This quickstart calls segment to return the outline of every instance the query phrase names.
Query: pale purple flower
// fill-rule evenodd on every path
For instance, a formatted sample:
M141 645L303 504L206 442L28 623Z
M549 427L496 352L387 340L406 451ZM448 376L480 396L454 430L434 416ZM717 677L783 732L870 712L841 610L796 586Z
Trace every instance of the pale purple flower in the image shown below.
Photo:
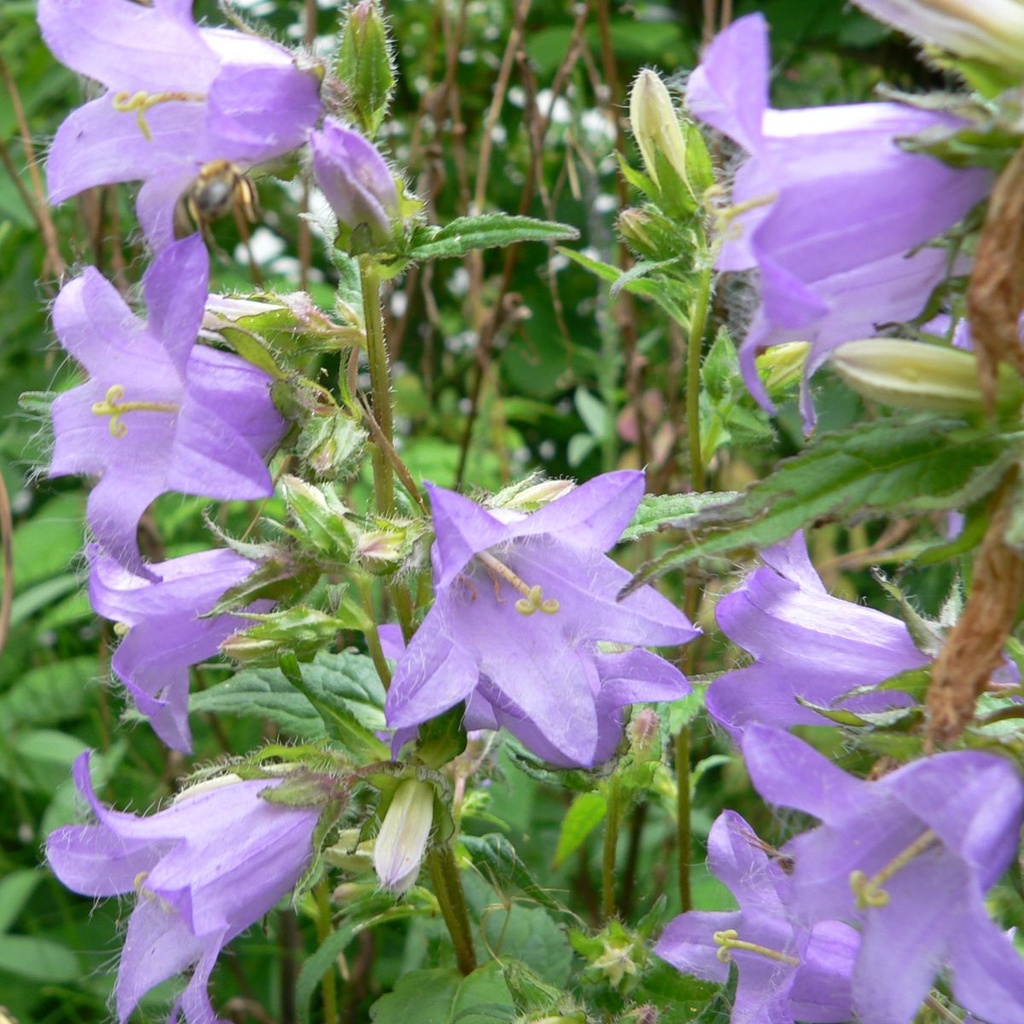
M860 1024L903 1024L912 1020L940 970L950 970L952 994L963 1007L992 1024L1024 1024L1024 960L986 911L984 897L1016 855L1024 815L1024 786L1012 761L996 754L977 751L948 752L917 760L871 783L853 778L798 738L778 730L752 724L746 731L741 748L754 785L767 802L811 814L823 824L787 843L782 852L793 860L791 911L807 922L837 919L860 925L862 939L853 974L853 1009Z
M592 766L611 756L622 734L622 707L635 702L677 699L689 691L684 677L668 662L641 648L612 653L598 644L677 645L698 634L679 610L650 588L642 588L620 602L616 597L631 575L602 553L616 544L644 493L643 474L624 471L599 476L530 515L488 510L450 491L429 486L436 534L432 557L436 601L397 665L385 708L388 725L397 730L396 750L414 727L467 700L467 728L505 727L541 758L562 766Z
M53 832L47 842L47 859L56 876L72 890L95 898L138 894L127 929L115 990L116 1017L124 1024L143 995L158 984L193 967L191 976L169 1015L172 1024L183 1017L187 1024L218 1024L206 988L221 948L272 909L298 881L312 858L312 834L321 813L317 806L287 806L268 802L260 795L281 785L282 779L242 781L232 776L186 790L168 808L146 817L109 810L100 803L91 787L88 752L75 761L74 780L99 821L95 824L63 827Z
M397 895L407 892L417 881L426 852L434 814L435 790L431 784L417 778L406 778L399 783L384 814L373 848L373 863L381 888Z
M689 911L670 921L653 952L682 971L713 982L726 983L731 962L735 962L739 974L730 1024L792 1024L794 1019L814 1024L848 1021L851 1015L850 977L859 939L854 929L838 921L822 921L808 927L793 920L787 908L789 878L782 866L768 856L764 846L741 816L727 809L716 819L708 839L708 863L713 874L731 890L740 908L732 912Z
M71 114L58 129L46 167L50 201L57 204L89 187L125 181L142 180L136 209L150 244L160 249L173 239L174 209L178 199L208 162L227 160L243 170L298 148L321 114L318 73L298 68L290 51L257 36L226 29L199 29L192 20L192 0L155 0L151 6L124 0L39 0L38 17L44 39L57 58L76 71L102 84L106 91Z
M741 367L749 390L767 410L773 408L756 371L755 356L768 347L790 341L810 341L801 408L808 427L815 421L807 381L837 343L874 335L878 324L906 321L917 315L948 270L946 250L935 246L908 253L951 227L984 197L992 178L986 170L956 170L926 155L904 152L895 139L957 124L952 117L887 102L790 110L769 109L767 23L759 13L738 20L714 40L686 87L689 110L734 140L749 155L736 174L732 195L733 207L750 206L732 217L717 263L718 270L759 270L761 301L740 351Z
M928 664L931 659L916 647L904 622L882 612L833 597L827 591L809 559L802 532L784 543L772 546L760 554L765 566L752 572L740 587L720 600L715 611L718 624L727 637L756 658L752 665L721 675L707 690L707 709L737 740L750 722L780 726L828 724L828 719L798 702L798 697L820 707L839 708L856 713L878 712L912 703L908 694L895 690L845 696L851 691L876 685L891 677Z
M191 752L191 736L188 719L189 667L217 653L223 640L252 623L231 613L207 618L200 617L213 608L224 593L256 570L259 565L228 549L205 551L146 566L153 579L135 575L92 544L87 551L90 564L89 595L95 612L128 628L111 661L112 672L124 683L139 712L148 718L156 734L171 748L184 752ZM247 610L268 611L273 602L258 601Z
M106 552L137 572L141 566L136 539L137 522L156 496L171 490L223 500L264 498L274 489L264 458L282 437L286 424L271 402L269 376L237 356L195 344L207 295L208 259L201 237L195 235L167 247L154 261L142 281L149 321L134 316L116 290L92 267L63 287L53 306L53 323L62 345L89 372L89 381L57 397L52 408L55 439L50 475L89 474L99 477L86 506L89 525Z
M399 198L394 178L384 159L372 144L358 132L346 128L332 119L326 119L322 130L312 132L310 139L314 170L318 182L341 225L352 231L361 228L367 232L370 243L376 245L384 243L394 232L393 223L399 214Z

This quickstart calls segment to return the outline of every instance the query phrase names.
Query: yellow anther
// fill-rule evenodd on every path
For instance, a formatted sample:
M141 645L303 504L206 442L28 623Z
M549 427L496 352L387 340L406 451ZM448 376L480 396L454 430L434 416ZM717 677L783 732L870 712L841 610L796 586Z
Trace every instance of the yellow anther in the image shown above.
M129 412L142 411L177 413L181 407L174 403L137 401L122 402L125 392L124 385L115 384L108 389L104 401L95 403L90 407L93 414L110 417L109 428L111 435L116 438L123 438L127 432L127 426L121 420L121 416Z
M856 897L857 908L861 910L884 907L890 902L890 895L882 886L912 860L938 842L938 836L929 828L891 861L870 877L864 871L855 870L850 873L849 884Z
M723 963L729 963L733 960L732 950L741 950L763 956L794 967L799 965L799 959L783 952L753 943L739 939L736 929L728 929L713 933L713 941L720 947L716 954L717 959Z
M559 611L560 605L556 598L544 598L541 585L531 586L524 581L509 567L486 551L476 554L495 582L495 596L499 601L499 580L504 580L524 596L514 604L516 611L525 616L531 615L538 610L551 615Z
M203 102L206 97L202 94L183 92L148 93L144 91L132 93L123 90L112 97L113 110L120 112L135 112L140 130L147 141L152 141L152 134L145 117L147 111L158 104L168 102Z

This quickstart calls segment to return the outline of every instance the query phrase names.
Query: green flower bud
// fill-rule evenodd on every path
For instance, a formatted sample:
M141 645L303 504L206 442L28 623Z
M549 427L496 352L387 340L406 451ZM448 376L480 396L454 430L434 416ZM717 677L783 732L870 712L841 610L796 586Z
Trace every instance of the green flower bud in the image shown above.
M395 77L391 49L382 12L376 0L362 0L350 8L341 30L336 65L336 72L347 93L344 103L355 124L370 138L375 135L387 111L395 82Z
M897 339L869 339L849 342L836 348L830 356L830 364L851 388L866 397L886 405L940 413L975 414L984 411L984 400L978 376L976 356L972 353L936 345ZM1024 397L1024 386L1010 366L1002 365L1000 371L996 405L1004 409L1019 405Z

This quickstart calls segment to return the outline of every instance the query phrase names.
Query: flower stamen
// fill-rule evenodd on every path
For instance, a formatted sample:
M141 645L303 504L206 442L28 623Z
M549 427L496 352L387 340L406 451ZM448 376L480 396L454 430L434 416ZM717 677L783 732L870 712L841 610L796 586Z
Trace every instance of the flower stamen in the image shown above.
M851 872L849 878L851 888L855 894L858 909L865 910L871 907L883 907L889 904L890 895L882 886L913 859L937 843L938 838L933 830L927 829L916 839L893 859L869 878L864 871L856 870Z
M95 403L90 407L93 414L110 417L109 429L112 436L118 438L125 437L128 427L119 418L128 412L145 411L176 413L180 408L179 404L162 402L133 401L121 402L126 390L123 385L115 384L108 389L104 401Z
M183 92L166 92L150 94L144 91L138 91L133 94L126 91L115 93L112 99L114 110L120 112L135 112L140 130L147 141L152 141L152 134L145 117L146 112L152 107L165 102L202 102L207 98L202 94Z
M733 928L713 933L713 941L720 947L716 955L717 959L722 963L730 963L733 958L732 950L742 950L760 955L794 967L799 966L799 959L783 952L739 939L738 932Z
M531 586L524 581L510 568L487 551L477 553L477 556L495 581L495 591L497 596L501 578L524 596L515 603L515 610L526 617L538 611L554 615L559 609L560 605L557 599L544 598L541 585Z
M714 218L716 231L722 238L732 240L740 238L743 232L742 225L736 224L736 218L753 209L770 205L778 199L778 191L766 195L749 199L715 211Z

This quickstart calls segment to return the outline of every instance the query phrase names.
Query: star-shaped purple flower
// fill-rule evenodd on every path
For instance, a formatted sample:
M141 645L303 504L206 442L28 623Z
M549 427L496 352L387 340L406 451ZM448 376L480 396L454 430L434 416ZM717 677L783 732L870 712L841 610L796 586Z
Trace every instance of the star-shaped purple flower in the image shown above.
M467 727L506 727L538 756L561 766L592 766L610 757L622 736L622 707L633 702L677 699L689 691L684 677L666 661L646 650L604 651L598 644L677 645L698 635L680 611L650 588L642 588L620 602L616 597L631 575L602 554L617 542L644 493L643 474L624 471L599 476L530 515L490 511L450 491L429 486L436 534L432 555L436 601L397 665L385 708L389 726L397 730L396 748L418 726L464 700L470 705Z
M112 658L111 669L127 688L139 712L148 718L155 732L169 747L184 752L191 752L191 736L188 719L189 667L217 653L223 640L252 623L233 614L202 618L228 590L250 575L259 565L228 549L210 550L147 566L153 580L133 574L114 559L103 554L95 544L87 550L90 566L89 594L94 611L129 628ZM258 601L248 610L265 612L273 605L270 601Z
M797 701L797 696L821 707L838 706L855 713L876 712L910 703L909 695L895 691L860 694L842 701L838 700L854 689L872 686L898 674L928 664L930 659L915 646L904 622L881 612L830 596L809 559L802 533L783 544L773 545L760 555L766 566L755 570L739 588L720 600L715 616L726 637L755 656L755 664L720 676L707 690L707 711L737 739L750 722L787 727L800 724L821 725L829 721Z
M117 1019L124 1024L143 995L159 983L194 966L193 973L170 1014L172 1024L183 1014L186 1024L218 1024L206 988L220 949L269 911L296 884L312 858L312 834L320 815L319 807L275 805L260 796L281 784L282 779L242 781L232 775L185 791L168 808L146 817L109 810L100 803L91 787L88 752L78 759L73 770L76 784L99 820L96 824L59 828L47 840L47 859L56 876L73 891L98 898L138 893L128 926L115 991Z
M689 911L670 921L653 952L684 972L722 984L728 980L730 962L738 967L738 983L730 1024L791 1024L795 1019L813 1024L848 1021L851 1014L850 978L859 939L852 927L837 921L822 921L809 928L794 921L786 907L790 879L778 862L772 860L746 821L733 811L724 811L713 824L708 841L708 861L713 874L731 890L740 907L734 912Z
M192 0L156 0L149 6L125 0L39 0L38 17L44 39L57 58L76 71L105 85L106 91L71 114L57 131L46 167L50 201L56 204L92 186L135 180L143 181L137 204L138 216L149 241L159 250L173 239L174 209L178 199L207 163L224 159L244 170L300 147L321 113L318 73L298 68L290 51L257 36L226 29L199 29L192 19Z
M759 269L761 302L741 348L740 359L746 385L766 410L773 408L754 366L756 357L764 348L789 341L811 341L801 406L808 427L815 417L806 381L836 344L874 335L879 324L909 320L918 314L947 270L947 253L941 248L914 249L950 228L983 198L992 181L986 170L956 170L926 155L904 152L895 138L957 124L950 116L887 102L777 111L768 107L769 57L766 22L761 14L741 18L714 40L688 82L686 97L691 112L734 140L749 156L736 175L731 199L735 210L716 265L721 270Z
M1014 765L1003 756L977 751L948 752L915 761L871 783L853 778L799 739L778 730L752 724L745 732L742 749L753 784L769 803L803 811L821 820L821 826L788 842L782 851L794 861L791 910L807 922L836 918L861 925L862 939L853 974L853 1009L861 1024L903 1024L912 1020L940 970L949 967L953 995L962 1006L992 1024L1024 1024L1024 960L988 915L983 898L1015 856L1024 819L1024 786Z
M195 235L167 247L154 261L142 281L149 321L134 316L116 290L92 267L66 285L55 300L52 317L61 344L90 372L88 382L60 395L52 405L55 445L49 475L92 474L99 478L86 506L89 524L105 551L135 571L141 567L135 532L141 515L157 496L171 490L223 500L249 500L270 496L274 487L264 459L281 438L287 426L271 401L269 376L235 355L195 345L207 297L208 259L201 237Z

